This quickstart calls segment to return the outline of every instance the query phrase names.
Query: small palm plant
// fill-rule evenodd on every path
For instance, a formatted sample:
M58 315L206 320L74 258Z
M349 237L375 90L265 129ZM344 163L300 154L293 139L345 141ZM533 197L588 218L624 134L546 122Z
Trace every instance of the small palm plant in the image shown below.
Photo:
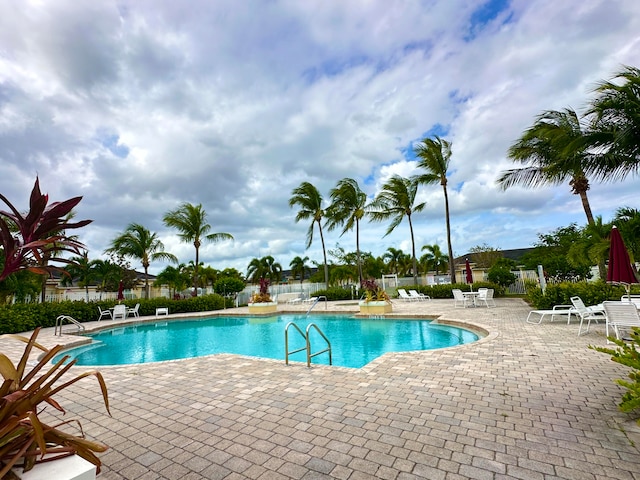
M101 463L95 452L103 452L107 449L105 445L85 439L79 421L75 420L68 420L53 426L45 425L39 417L44 403L65 414L65 411L53 397L59 392L87 376L94 376L98 379L106 409L110 414L106 384L101 374L96 371L87 371L59 385L55 385L68 371L75 364L75 360L66 363L69 357L65 356L46 370L47 366L63 347L59 345L48 349L35 341L40 329L38 327L29 338L17 335L4 335L0 338L14 338L27 343L21 358L16 367L5 354L0 353L0 373L4 380L0 388L0 460L3 464L0 473L0 479L23 459L23 471L29 471L37 462L48 461L76 454L94 464L99 472ZM31 370L27 372L27 362L34 347L44 352L38 362ZM74 423L80 431L80 436L76 436L60 429Z

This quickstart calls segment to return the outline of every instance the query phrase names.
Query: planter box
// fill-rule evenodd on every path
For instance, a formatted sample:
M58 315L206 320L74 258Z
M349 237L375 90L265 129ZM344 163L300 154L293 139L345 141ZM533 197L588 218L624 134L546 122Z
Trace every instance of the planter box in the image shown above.
M43 479L50 480L96 480L96 466L77 455L63 458L54 461L37 464L30 471L23 473L21 467L12 469L13 473L19 478L23 480L39 480Z
M373 302L360 302L359 305L361 314L372 315L379 315L393 312L391 303L384 301L375 301Z
M263 303L254 303L248 305L249 309L249 313L254 314L269 314L277 312L277 302L265 302Z

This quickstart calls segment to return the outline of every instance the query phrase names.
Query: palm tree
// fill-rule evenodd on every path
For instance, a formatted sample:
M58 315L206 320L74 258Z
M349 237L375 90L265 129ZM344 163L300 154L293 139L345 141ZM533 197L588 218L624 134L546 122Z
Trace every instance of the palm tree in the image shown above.
M632 261L635 259L640 259L640 210L628 207L620 207L616 212L613 222L618 228L625 242L625 244L632 256Z
M417 178L407 178L397 175L393 175L382 187L382 189L371 204L369 214L373 221L383 221L391 218L392 220L384 236L389 235L402 221L406 217L409 225L412 247L413 279L416 286L418 276L417 261L415 249L415 240L411 216L414 213L422 211L426 205L425 201L416 205L415 203L419 182Z
M443 189L444 194L446 229L447 237L448 255L450 259L454 259L451 240L450 216L447 185L447 173L451 156L451 143L444 140L437 136L433 138L425 138L413 148L416 155L420 159L418 167L426 170L427 174L421 174L417 176L419 183L424 184L434 184L439 182ZM451 279L451 283L456 284L454 261L450 261L449 270Z
M589 265L598 264L600 278L605 280L607 274L605 260L608 256L608 252L610 245L609 239L612 225L603 223L601 216L597 216L592 224L588 224L582 229L580 237L570 246L567 255L568 260L574 265L584 264L586 260Z
M276 262L273 256L264 256L266 257L252 259L249 264L247 270L247 279L252 283L258 283L263 278L267 278L273 281L280 281L281 277L282 267L280 263Z
M398 275L403 259L405 255L401 249L397 249L393 247L389 247L386 252L382 256L383 260L385 260L389 269L389 272Z
M321 240L323 253L325 282L327 289L329 284L329 276L326 252L325 244L322 227L322 222L325 212L322 207L323 199L321 195L315 186L308 182L302 182L299 186L292 191L292 196L289 201L289 205L291 208L296 205L300 208L296 216L296 223L302 220L313 219L307 231L306 244L307 249L311 246L313 239L314 225L317 223Z
M582 126L577 114L571 108L560 111L547 111L538 116L533 126L528 129L519 140L510 147L508 155L513 161L523 163L525 167L503 171L497 182L504 190L515 185L534 188L543 185L556 185L569 181L573 194L579 195L589 224L593 224L594 220L586 192L590 187L583 168L584 161L588 157L589 145L589 134Z
M637 174L640 167L640 68L625 66L612 80L600 83L595 90L597 96L592 103L588 114L594 117L591 125L592 134L590 138L591 154L585 160L585 170L600 180L622 180L630 173Z
M121 276L122 269L116 264L108 260L97 259L93 261L93 270L95 271L99 284L99 288L100 292L108 291L108 285L117 285L118 281Z
M367 195L360 189L356 180L349 178L344 178L337 183L336 187L331 190L330 195L332 202L327 211L327 226L330 232L338 226L343 226L341 236L355 227L356 233L356 261L358 272L359 284L362 284L363 278L359 239L359 232L360 222L367 212Z
M148 271L151 261L163 260L167 260L178 264L177 258L172 254L165 252L163 243L158 239L156 234L151 232L143 226L136 223L132 223L126 228L124 232L111 241L111 247L104 251L107 253L113 253L141 261L145 275L145 298L149 298L149 292Z
M441 267L446 267L449 261L449 257L442 252L439 245L434 244L432 245L424 245L421 250L427 252L421 257L425 260L425 264L432 267L435 271L436 275L438 275Z
M184 203L176 209L168 212L163 216L163 221L166 226L177 229L179 232L178 237L184 242L193 244L195 248L195 264L193 281L195 296L197 296L198 286L199 250L203 240L214 243L225 240L233 239L232 235L228 233L210 233L212 226L206 222L206 213L203 209L201 204L195 205L188 203Z
M65 267L65 270L69 276L68 280L72 283L74 279L77 281L79 286L85 288L86 301L89 302L89 292L88 287L97 278L97 273L95 269L95 261L90 261L88 257L88 252L84 251L82 255L80 256L70 258L70 264ZM63 281L63 285L67 282Z
M310 272L310 269L306 263L306 262L310 261L308 255L303 258L299 256L295 256L290 263L291 272L294 277L299 274L300 276L300 283L302 284L306 273Z

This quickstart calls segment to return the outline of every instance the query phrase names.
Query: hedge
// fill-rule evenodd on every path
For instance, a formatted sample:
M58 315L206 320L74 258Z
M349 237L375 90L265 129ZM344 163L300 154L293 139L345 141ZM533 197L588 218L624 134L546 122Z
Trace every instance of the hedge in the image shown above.
M74 301L64 301L64 302L28 304L0 305L0 334L25 332L33 330L37 327L53 327L59 315L68 315L80 322L96 321L99 317L98 308L106 309L111 308L115 305L115 301L98 301L94 302ZM140 303L139 314L143 316L154 315L157 307L167 307L171 314L212 311L224 308L224 298L216 293L192 298L176 300L161 298L130 300L123 302L128 308L133 308L136 303ZM232 300L227 300L228 306L232 306Z
M463 291L470 291L472 288L475 292L480 288L490 288L494 289L494 297L504 296L505 292L504 288L496 284L488 282L475 282L472 284L453 284L431 285L418 285L401 287L408 291L409 290L415 290L428 296L433 299L453 299L452 289L459 289Z
M626 294L625 288L621 286L611 285L601 280L596 282L579 282L575 283L565 282L547 285L544 294L538 286L528 286L526 300L536 309L550 309L557 305L571 305L571 297L575 296L579 296L586 305L595 305L607 300L619 301L622 295Z

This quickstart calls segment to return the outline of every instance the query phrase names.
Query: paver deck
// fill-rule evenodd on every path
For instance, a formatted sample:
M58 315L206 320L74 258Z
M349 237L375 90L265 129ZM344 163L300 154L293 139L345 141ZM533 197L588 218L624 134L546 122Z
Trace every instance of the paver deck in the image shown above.
M488 330L489 336L474 344L442 350L387 354L361 369L294 364L225 354L153 364L100 368L108 384L112 417L105 412L96 382L88 377L57 397L70 418L80 418L88 437L101 440L111 448L101 456L103 467L100 479L372 479L640 479L640 429L635 423L636 415L622 413L616 408L624 391L613 379L627 377L628 369L611 361L609 356L587 348L588 344L605 345L604 324L592 326L589 334L578 337L576 321L568 326L565 320L532 325L524 322L530 309L522 300L497 299L497 308L453 308L453 300L394 303L394 315L426 314L454 321L467 321ZM22 345L2 338L1 351L17 355ZM48 330L41 333L40 342L49 345L62 342ZM354 301L330 305L331 310L356 311ZM280 309L304 311L308 305L280 305ZM61 337L63 342L73 341L69 335ZM313 310L325 311L321 304Z

